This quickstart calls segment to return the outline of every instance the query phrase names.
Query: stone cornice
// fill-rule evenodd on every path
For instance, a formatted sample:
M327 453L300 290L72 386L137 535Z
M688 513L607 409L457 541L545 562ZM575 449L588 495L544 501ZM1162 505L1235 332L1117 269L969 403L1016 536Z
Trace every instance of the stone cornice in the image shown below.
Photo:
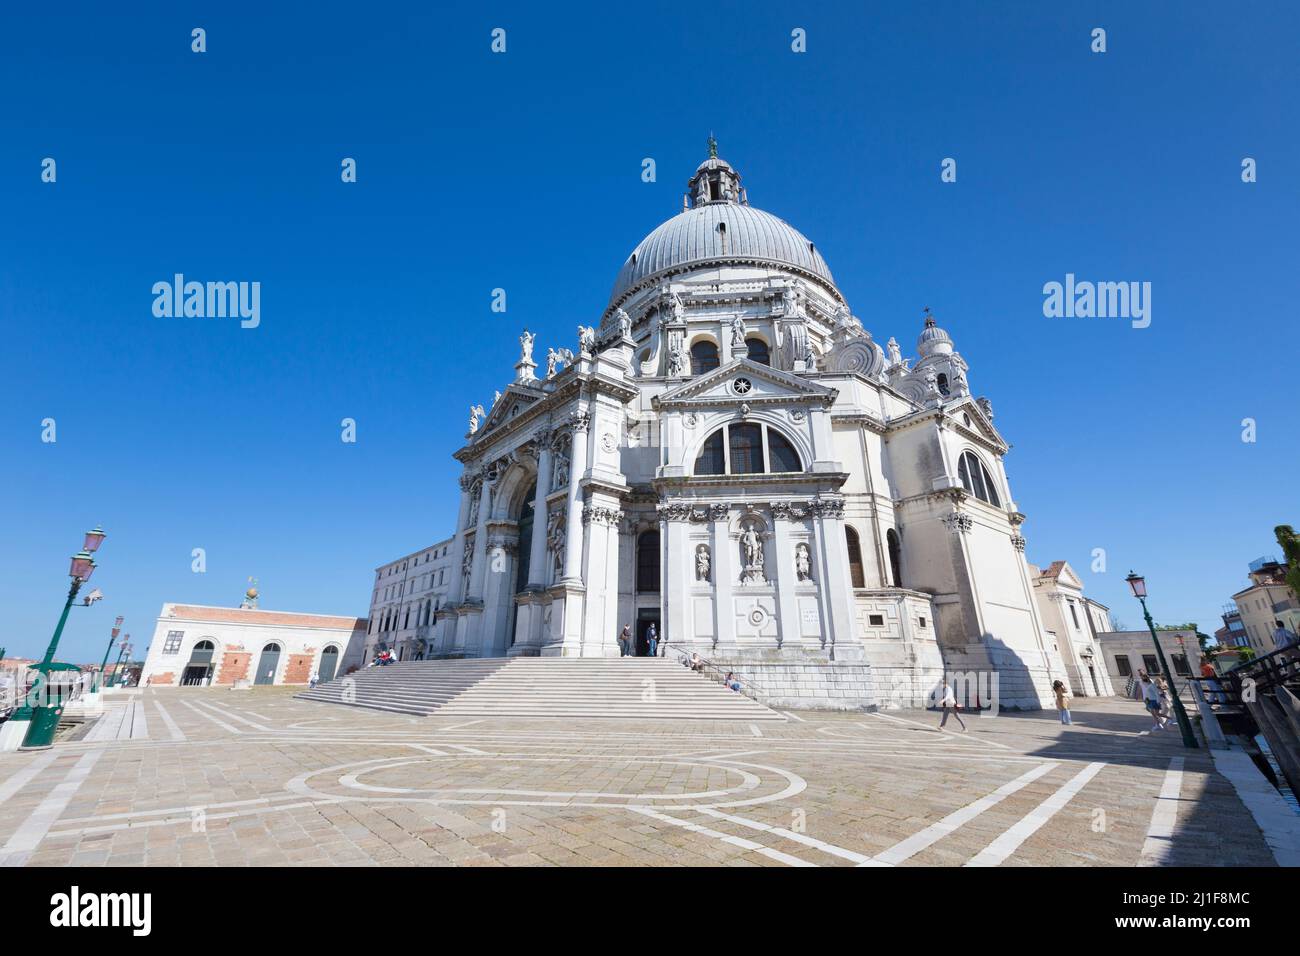
M815 486L830 491L838 491L849 478L849 474L844 472L785 473L778 477L768 474L746 475L676 476L655 478L651 485L661 497L671 493L680 494L685 490L726 488L737 489L737 494L753 495L753 489L770 488L775 485Z

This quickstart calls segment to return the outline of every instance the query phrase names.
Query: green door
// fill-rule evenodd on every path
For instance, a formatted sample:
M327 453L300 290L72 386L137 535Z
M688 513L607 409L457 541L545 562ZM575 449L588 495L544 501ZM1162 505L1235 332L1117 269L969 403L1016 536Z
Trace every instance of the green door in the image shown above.
M338 651L337 647L329 646L322 651L318 672L318 680L323 683L332 680L335 675L337 666Z
M266 685L273 684L281 650L280 646L274 642L265 646L261 653L254 683L258 685Z

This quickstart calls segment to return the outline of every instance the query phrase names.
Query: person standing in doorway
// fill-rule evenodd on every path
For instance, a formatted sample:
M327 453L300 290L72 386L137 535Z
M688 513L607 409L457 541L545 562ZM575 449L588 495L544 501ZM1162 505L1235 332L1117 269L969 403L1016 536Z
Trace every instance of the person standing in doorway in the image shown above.
M967 728L959 713L959 706L952 687L945 676L940 694L940 703L942 707L942 716L938 730L942 730L950 714L955 717L964 732Z
M1058 679L1053 682L1052 687L1060 721L1064 725L1072 725L1072 718L1069 709L1069 699L1071 695L1062 681Z
M651 622L647 631L646 636L648 647L648 655L652 657L657 656L658 635L655 623Z
M631 639L631 632L630 623L626 623L617 639L620 651L620 657L628 656Z

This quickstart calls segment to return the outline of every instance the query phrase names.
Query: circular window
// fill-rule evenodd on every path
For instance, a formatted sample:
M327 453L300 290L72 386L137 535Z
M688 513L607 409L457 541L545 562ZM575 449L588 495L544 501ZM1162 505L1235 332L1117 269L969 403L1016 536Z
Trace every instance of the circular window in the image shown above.
M752 383L748 378L740 377L733 381L733 389L736 394L743 395L749 393L752 389Z
M752 626L761 628L766 621L767 615L764 609L760 607L753 607L749 613L748 618Z

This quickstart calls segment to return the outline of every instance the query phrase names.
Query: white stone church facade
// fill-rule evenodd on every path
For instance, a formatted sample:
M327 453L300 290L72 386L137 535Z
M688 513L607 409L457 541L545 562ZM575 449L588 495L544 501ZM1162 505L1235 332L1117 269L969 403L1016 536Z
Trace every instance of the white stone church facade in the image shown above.
M841 707L916 705L948 673L995 675L999 707L1048 705L1050 680L1067 675L1039 614L1017 511L1002 462L1008 446L993 424L990 402L971 395L965 362L933 318L926 315L913 360L891 339L883 349L853 314L816 246L787 223L749 205L737 171L712 152L690 180L683 211L651 232L624 263L600 321L579 329L577 347L534 357L534 337L525 330L515 376L487 410L473 406L467 443L454 455L465 466L449 565L459 571L434 619L428 657L536 655L618 656L618 632L630 623L642 653L651 622L671 653L692 651L743 676L777 704ZM978 692L989 705L991 682Z

